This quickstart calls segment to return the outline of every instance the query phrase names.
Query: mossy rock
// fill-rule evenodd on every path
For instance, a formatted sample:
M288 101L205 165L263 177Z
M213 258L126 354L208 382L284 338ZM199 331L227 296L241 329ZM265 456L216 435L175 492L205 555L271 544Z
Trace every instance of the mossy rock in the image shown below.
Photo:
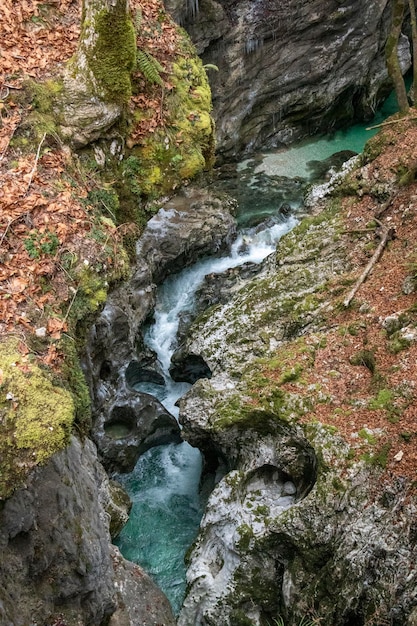
M152 198L169 192L178 187L185 181L194 178L203 171L211 169L214 163L214 125L211 115L211 92L206 73L202 64L190 42L185 32L182 36L185 53L177 58L173 64L168 79L172 86L171 90L163 92L164 107L167 111L164 127L158 128L135 145L131 145L130 163L135 163L135 172L121 164L127 184L132 188L132 193ZM140 112L137 122L152 116L153 110ZM134 128L135 118L132 122Z
M0 498L6 498L22 483L29 472L36 466L46 463L51 456L65 447L69 440L75 413L74 402L70 392L53 383L50 378L38 365L19 353L17 340L13 338L0 343L0 455L1 459L0 476Z

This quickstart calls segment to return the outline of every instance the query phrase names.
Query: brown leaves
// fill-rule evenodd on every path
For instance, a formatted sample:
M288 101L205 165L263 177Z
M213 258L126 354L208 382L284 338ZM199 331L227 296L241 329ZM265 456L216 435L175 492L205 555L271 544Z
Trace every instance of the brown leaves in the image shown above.
M2 35L2 71L7 78L20 72L33 77L40 77L43 71L53 63L61 62L69 58L74 51L79 35L79 2L60 2L55 6L35 0L20 0L16 3L11 0L3 0L0 16L0 31Z

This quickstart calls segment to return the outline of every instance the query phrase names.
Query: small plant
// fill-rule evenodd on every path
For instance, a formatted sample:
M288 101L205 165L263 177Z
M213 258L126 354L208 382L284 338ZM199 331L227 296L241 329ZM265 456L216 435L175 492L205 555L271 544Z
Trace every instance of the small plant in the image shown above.
M54 255L56 252L59 245L59 239L55 233L48 231L43 232L33 231L28 238L24 239L24 246L28 254L31 259L37 259L44 255Z
M148 82L162 86L163 86L163 82L160 75L164 70L160 63L149 53L143 50L137 50L137 68L143 75Z
M299 620L298 626L317 626L321 622L317 619L314 619L303 616L300 621ZM281 616L273 619L273 622L274 626L285 626L285 622Z
M375 357L373 351L369 350L363 350L353 355L350 359L350 364L357 366L364 366L374 375L376 367L376 362Z

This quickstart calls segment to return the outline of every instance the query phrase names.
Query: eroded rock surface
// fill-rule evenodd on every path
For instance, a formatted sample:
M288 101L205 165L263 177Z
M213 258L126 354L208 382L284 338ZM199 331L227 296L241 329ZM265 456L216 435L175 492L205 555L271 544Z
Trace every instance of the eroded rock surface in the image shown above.
M168 201L148 223L137 244L137 263L130 281L112 293L102 312L91 329L87 352L84 364L92 395L94 410L93 437L106 468L111 471L131 471L139 455L153 445L179 440L179 430L176 421L157 400L136 391L133 385L142 381L164 384L164 380L155 361L155 356L143 345L142 326L154 309L156 285L169 275L192 263L201 256L217 253L228 248L236 235L236 224L232 213L236 207L234 201L225 195L219 197L207 191L190 188Z
M336 395L328 395L320 381L310 385L306 380L325 345L341 306L338 295L347 290L342 277L352 278L340 197L336 191L320 213L316 198L313 215L280 240L276 253L266 260L260 273L235 284L191 325L190 331L175 358L186 363L187 355L199 355L211 370L211 379L199 380L180 401L180 419L184 437L202 450L217 483L209 499L199 535L189 559L187 594L178 625L262 626L281 616L291 626L310 615L326 626L362 626L387 620L396 626L414 625L417 580L415 526L416 502L409 479L382 474L387 450L377 442L384 429L353 432L350 439L343 438L330 423L320 423L320 406L334 406L334 415L349 415L369 402L360 397L342 410L336 384ZM381 170L367 165L361 168L334 182L362 195L362 188L396 190L395 175L380 182ZM381 326L391 333L406 332L409 318L381 317ZM332 351L328 351L321 379L342 377L332 366ZM363 437L371 442L370 451L360 457L351 445ZM356 325L349 330L341 325L338 332L351 332L355 344ZM368 208L361 220L370 219ZM316 197L327 194L329 186Z

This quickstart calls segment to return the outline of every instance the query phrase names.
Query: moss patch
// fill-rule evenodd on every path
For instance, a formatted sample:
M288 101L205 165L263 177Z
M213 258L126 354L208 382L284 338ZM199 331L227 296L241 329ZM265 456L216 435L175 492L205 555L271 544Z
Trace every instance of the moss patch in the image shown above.
M158 86L153 87L165 110L165 124L146 136L130 140L131 146L130 164L135 159L135 172L121 163L127 182L131 185L133 193L140 193L151 198L169 192L179 186L185 180L193 178L204 170L210 169L214 162L214 127L211 115L211 93L206 74L201 62L185 33L181 35L184 52L173 64L169 76L169 89ZM132 137L135 136L137 126L144 120L152 118L154 111L143 109L135 113L132 122Z
M127 102L132 93L131 74L136 64L136 36L132 21L125 13L125 1L117 0L116 7L109 11L103 10L97 16L94 29L98 36L97 40L92 52L89 56L89 63L95 78L102 89L106 100L123 104Z
M36 465L45 463L52 455L65 447L68 443L75 412L73 400L69 392L51 382L50 378L35 364L19 353L17 340L10 339L6 342L0 343L0 370L1 374L0 397L0 454L2 461L0 469L0 498L7 497L19 486L26 476Z

